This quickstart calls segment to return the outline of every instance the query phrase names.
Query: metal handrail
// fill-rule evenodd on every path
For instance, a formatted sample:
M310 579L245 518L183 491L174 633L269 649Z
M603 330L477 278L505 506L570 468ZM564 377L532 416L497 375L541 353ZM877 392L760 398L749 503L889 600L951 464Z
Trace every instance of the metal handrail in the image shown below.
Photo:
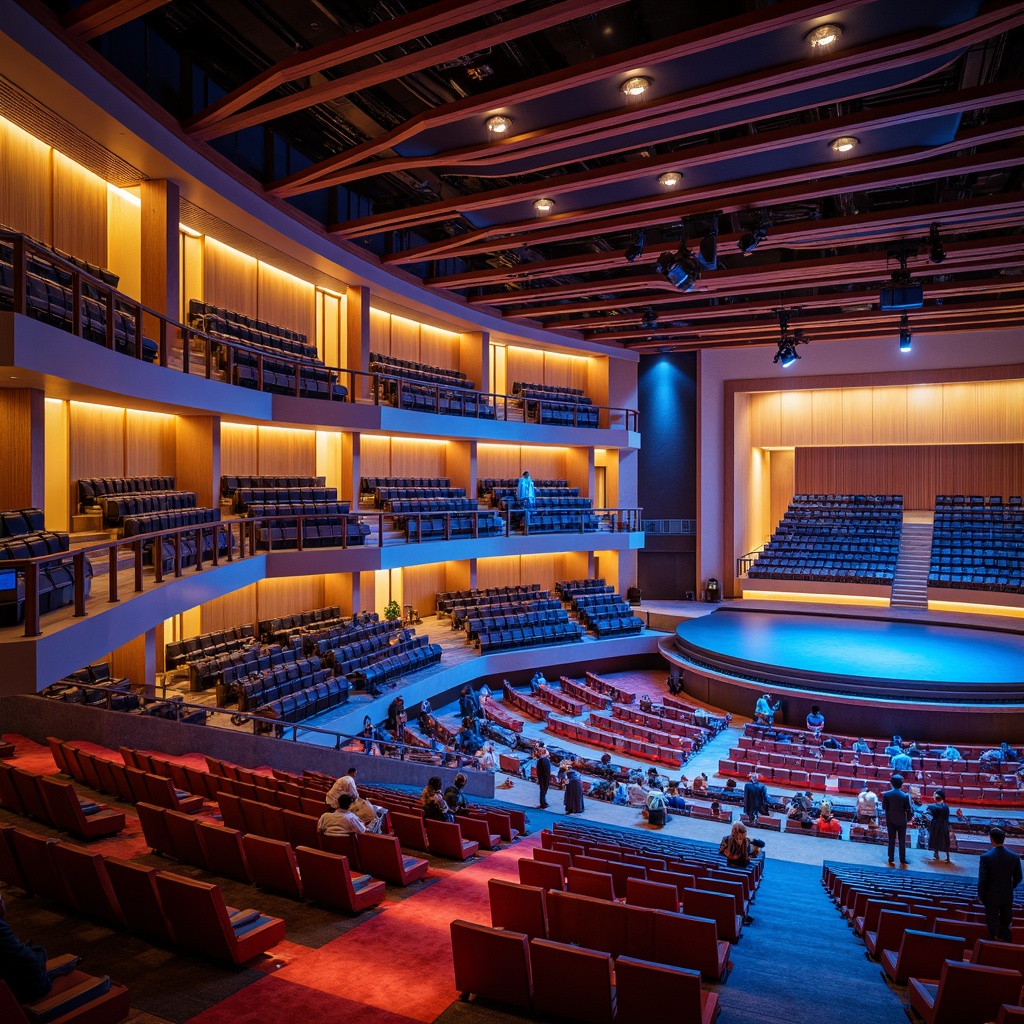
M39 578L41 569L47 565L72 560L74 567L74 618L87 616L85 558L94 552L101 561L105 556L108 567L108 603L119 603L118 559L121 548L130 549L134 577L134 593L142 593L145 587L144 556L146 545L154 546L153 583L162 583L165 575L162 553L164 539L170 540L175 548L170 572L176 578L183 576L182 539L188 537L194 538L196 550L195 572L258 554L284 550L302 551L310 547L303 529L296 528L296 540L277 543L268 535L265 548L257 549L257 532L260 526L280 522L301 522L331 518L341 521L371 519L378 525L377 547L384 548L384 519L392 513L380 512L358 512L328 516L323 513L291 514L219 520L91 543L75 550L0 562L0 569L22 573L24 578L24 636L29 637L41 636ZM473 533L469 537L457 536L460 540L479 539L478 516L498 514L505 522L505 537L521 535L512 531L512 516L523 516L522 536L529 536L529 512L502 510L477 510L468 512L401 513L408 518L445 518L444 540L452 539L451 516L475 516ZM615 532L639 532L641 509L637 508L550 510L580 517L580 533L584 515L615 516ZM347 531L343 530L341 535L330 548L345 550L353 546L348 543ZM204 555L203 540L209 533L214 537L209 558ZM418 528L415 537L406 539L405 544L422 543L422 528ZM221 553L218 531L226 531L225 553Z
M254 735L264 732L273 732L276 738L293 742L302 742L299 738L299 731L334 737L334 750L340 751L347 742L366 743L366 737L302 723L289 723L248 712L240 712L203 704L196 704L168 697L151 697L136 690L116 690L110 687L70 680L60 681L50 686L62 685L104 693L104 710L121 713L112 706L112 699L130 694L138 698L142 707L150 705L165 705L174 708L174 722L182 724L182 715L202 712L206 719L221 717L228 719L228 724L237 728L246 722L252 722ZM400 751L397 759L405 760L407 753L424 752L428 749L392 739L388 740L374 739L373 743L380 748L383 756L395 756L383 753L383 747L395 748ZM479 762L475 756L454 752L459 760L459 766L478 766ZM45 689L39 696L48 697Z
M331 382L347 380L347 396L337 398L329 386L325 396L327 401L356 403L359 399L358 381L365 380L374 405L389 404L381 401L382 381L396 381L399 408L401 388L434 389L434 407L439 412L442 398L450 402L462 390L479 405L487 403L504 414L500 418L507 422L510 402L518 409L524 401L563 407L568 400L525 398L493 392L483 392L383 373L328 366L322 361L248 345L243 341L215 336L187 325L128 296L25 235L0 230L0 240L12 245L13 311L28 316L28 254L33 253L42 261L68 275L71 281L72 314L70 333L83 338L85 300L83 283L103 297L89 300L105 306L105 348L116 351L115 311L133 321L135 329L133 358L144 359L145 329L156 334L157 362L162 368L177 369L170 361L171 340L182 339L181 372L192 375L197 358L190 353L191 341L202 342L200 374L209 380L219 379L215 373L218 349L223 349L225 382L230 384L239 354L246 354L256 367L255 391L275 393L267 384L265 363L287 367L294 379L294 397L302 397L302 369L326 370ZM620 419L628 430L639 431L638 410L617 407L585 405L580 408L598 410L606 429ZM479 418L478 412L467 411L463 402L462 417Z
M755 563L762 552L763 554L764 543L760 547L737 558L736 563L736 577L744 576Z

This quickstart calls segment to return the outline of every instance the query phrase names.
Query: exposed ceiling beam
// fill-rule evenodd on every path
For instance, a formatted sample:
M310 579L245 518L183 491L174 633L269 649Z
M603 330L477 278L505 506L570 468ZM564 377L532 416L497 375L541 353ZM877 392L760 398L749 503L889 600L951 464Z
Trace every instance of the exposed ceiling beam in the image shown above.
M88 41L141 17L153 10L165 5L170 0L90 0L68 14L63 20L64 30L84 41Z
M391 148L425 130L453 123L514 102L524 102L556 96L567 90L631 71L636 67L673 60L681 60L715 47L748 40L754 35L804 23L810 19L834 13L835 5L814 0L785 0L767 10L758 9L719 23L712 34L704 27L562 69L474 97L469 97L420 114L393 130L272 184L266 190L283 198L328 186L329 181L319 182L332 173ZM848 0L843 5L846 10L866 5L873 0ZM1024 4L1018 3L1011 6L1024 8Z

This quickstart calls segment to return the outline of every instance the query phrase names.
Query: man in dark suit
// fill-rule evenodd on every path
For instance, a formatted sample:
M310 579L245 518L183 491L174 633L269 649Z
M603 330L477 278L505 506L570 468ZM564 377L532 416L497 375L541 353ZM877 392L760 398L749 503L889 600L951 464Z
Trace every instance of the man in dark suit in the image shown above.
M769 800L766 786L761 782L757 772L750 774L749 780L744 786L743 796L744 800L744 813L750 821L755 821L758 816L767 810Z
M1003 942L1011 942L1011 924L1013 909L1013 891L1022 879L1021 858L1003 847L1005 836L1001 829L993 827L989 834L993 848L979 858L978 892L985 909L990 938Z
M551 776L551 762L547 748L542 745L535 750L536 759L536 773L540 791L540 808L547 808L548 804L546 798Z
M881 802L886 821L888 841L888 854L887 861L890 866L894 866L894 849L898 839L901 868L907 866L906 839L907 827L913 817L912 806L909 797L902 789L904 779L898 774L891 776L891 788L882 795Z

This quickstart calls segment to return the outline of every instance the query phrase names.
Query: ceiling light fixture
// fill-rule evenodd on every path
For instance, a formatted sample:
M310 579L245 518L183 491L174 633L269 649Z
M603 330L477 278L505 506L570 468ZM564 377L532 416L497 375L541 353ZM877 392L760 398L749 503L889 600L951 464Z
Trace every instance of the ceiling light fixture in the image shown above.
M642 311L641 328L648 331L652 331L656 329L658 325L657 315L653 307L648 306Z
M645 228L638 228L634 234L632 243L626 250L624 255L627 262L632 263L636 261L644 253L645 237Z
M899 269L892 272L889 287L883 287L880 292L879 310L902 310L923 307L923 289L921 284L913 284L908 266L909 257L918 255L917 246L913 243L905 241L897 244L887 252L887 258L899 260Z
M825 24L814 29L806 35L805 39L814 52L828 52L840 38L843 32L842 27L836 24Z
M666 188L673 188L679 185L682 179L682 173L677 171L667 171L658 176L658 183Z
M901 353L909 353L912 348L912 333L909 324L909 318L907 313L903 313L900 320L899 339L899 349Z
M650 88L652 81L649 77L635 76L626 80L620 87L621 93L631 99L639 99L646 95Z
M540 214L547 214L555 207L555 201L549 198L539 198L533 202L534 209Z
M656 264L656 270L676 288L682 291L691 291L701 278L701 264L688 249L686 243L687 239L685 221L681 225L681 235L679 247L675 253L664 252L660 255Z
M834 153L845 154L850 152L858 145L859 141L856 137L848 136L844 136L836 139L831 142L830 147Z
M512 119L506 116L500 115L496 115L487 119L485 123L489 133L493 135L503 135L507 133L511 127L513 123Z
M697 258L703 269L713 271L717 269L717 247L718 225L718 214L714 213L711 224L700 244Z
M743 255L748 256L757 248L760 243L766 240L770 226L770 219L766 213L760 212L754 231L743 233L737 241L737 247Z
M929 236L929 259L934 264L940 264L945 261L946 255L939 231L940 226L938 222L933 222L930 227Z
M801 358L797 351L797 346L810 342L800 329L790 332L789 327L790 318L793 311L779 308L776 312L778 318L780 330L780 338L777 345L777 351L773 358L773 364L780 364L784 368L788 368Z

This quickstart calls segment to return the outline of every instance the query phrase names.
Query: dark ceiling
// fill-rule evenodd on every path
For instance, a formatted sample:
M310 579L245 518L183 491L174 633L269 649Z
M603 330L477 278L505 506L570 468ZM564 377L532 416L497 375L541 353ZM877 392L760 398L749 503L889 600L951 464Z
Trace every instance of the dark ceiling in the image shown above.
M442 0L434 3L361 0L92 0L82 5L50 2L69 32L86 41L176 117L190 136L228 156L274 194L321 218L329 230L424 278L427 288L451 290L501 315L649 351L778 342L780 314L812 341L898 334L901 311L878 307L902 246L913 285L923 285L923 305L906 311L913 334L1019 326L1024 292L1024 146L1024 3L969 0L848 0L832 6L807 0L693 3L658 0ZM833 45L815 51L807 35L825 24L843 30ZM662 253L671 276L701 274L691 291L680 290L655 267ZM693 260L718 215L717 266L707 239L703 266ZM620 86L638 75L650 83L643 97L628 99ZM496 114L512 120L504 136L489 135L485 121ZM737 245L760 226L765 236L748 256ZM840 136L857 140L848 153L832 149ZM657 179L670 170L682 176L668 188ZM626 260L644 229L644 252ZM534 208L540 198L554 200L549 213ZM934 262L936 237L946 259Z

